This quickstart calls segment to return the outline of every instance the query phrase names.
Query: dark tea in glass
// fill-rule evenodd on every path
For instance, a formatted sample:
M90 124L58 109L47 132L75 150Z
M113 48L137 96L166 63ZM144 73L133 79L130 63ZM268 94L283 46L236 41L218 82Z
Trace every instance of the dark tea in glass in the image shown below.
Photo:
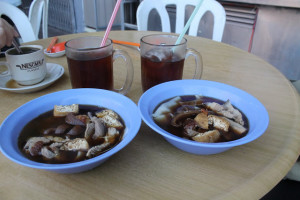
M112 57L111 55L103 58L92 60L77 60L69 58L67 58L69 69L70 77L72 77L71 80L72 88L97 88L102 89L113 90L113 74Z
M153 56L150 50L145 56L141 56L141 69L142 83L142 87L143 91L145 91L154 86L163 82L182 79L184 62L184 59L180 59L180 57L175 55L173 56L165 56L162 60L158 60L157 57Z
M73 88L97 88L101 89L112 90L122 94L126 94L129 90L131 86L133 78L133 66L130 58L128 54L124 51L116 49L113 49L112 41L108 38L104 46L100 46L103 39L102 37L97 37L91 36L89 37L82 37L73 39L66 42L66 54L71 83ZM125 67L128 73L124 73L126 76L125 82L121 89L114 89L114 80L113 73L114 75L113 65L114 61L120 57L125 61Z
M184 63L186 57L193 56L195 60L195 68L194 79L200 79L202 74L202 59L200 54L196 51L192 49L187 49L187 41L184 37L177 45L176 42L179 36L173 35L150 35L142 37L141 40L140 52L141 56L141 76L142 86L143 92L154 86L161 83L169 81L178 80L182 79L183 75Z

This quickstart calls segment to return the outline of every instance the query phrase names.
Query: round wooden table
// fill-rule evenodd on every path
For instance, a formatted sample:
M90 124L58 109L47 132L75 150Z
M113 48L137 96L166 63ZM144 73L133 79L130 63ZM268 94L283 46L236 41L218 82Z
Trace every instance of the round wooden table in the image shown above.
M220 82L237 87L251 94L263 103L268 111L270 119L269 127L262 137L250 143L216 155L200 156L187 153L173 147L160 136L143 123L137 136L128 146L100 166L92 170L77 174L60 174L29 168L16 164L0 153L0 200L13 199L42 199L46 200L59 199L71 200L78 199L228 199L258 199L262 197L268 192L283 178L293 165L299 155L300 143L300 121L299 95L291 84L277 69L261 59L249 53L229 45L198 37L185 36L188 40L188 47L196 49L202 54L204 67L202 79ZM52 85L45 89L34 93L22 94L0 91L1 102L0 107L0 123L4 120L11 112L23 104L42 95L71 88L66 59L65 56L58 58L47 58L47 62L61 64L65 69L65 74ZM133 60L134 70L134 79L132 87L127 96L137 103L142 93L140 74L140 54L135 48L115 44L114 47L127 51ZM137 42L143 36L154 32L123 31L112 31L109 37L113 39ZM115 86L120 85L124 79L121 66L114 68ZM73 38L88 35L98 35L103 36L104 32L59 36L59 41L64 41ZM192 61L186 60L184 78L191 78L193 72ZM51 38L35 41L30 44L41 44L46 48L50 42Z

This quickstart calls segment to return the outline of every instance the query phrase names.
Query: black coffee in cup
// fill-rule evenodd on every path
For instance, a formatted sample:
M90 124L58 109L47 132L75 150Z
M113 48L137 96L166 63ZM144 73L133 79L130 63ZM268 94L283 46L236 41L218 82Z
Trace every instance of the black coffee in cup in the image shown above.
M38 48L28 47L21 47L21 49L22 53L20 53L15 49L13 49L7 53L10 55L20 55L29 54L35 52L39 50Z

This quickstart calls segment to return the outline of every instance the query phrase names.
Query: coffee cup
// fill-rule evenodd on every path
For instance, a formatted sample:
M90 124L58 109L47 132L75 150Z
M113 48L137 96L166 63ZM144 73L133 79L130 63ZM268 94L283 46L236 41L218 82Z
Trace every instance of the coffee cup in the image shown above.
M113 49L112 41L108 38L104 47L100 47L102 37L90 36L88 37L82 37L73 39L66 42L66 54L68 66L72 88L96 88L110 90L115 91L122 94L126 94L130 89L133 79L133 67L132 62L128 54L124 50ZM126 73L126 80L121 89L114 89L113 64L115 60L119 57L123 59L125 63Z
M45 77L47 72L46 63L45 57L43 51L43 47L39 45L24 45L19 47L23 53L19 54L15 48L10 49L5 52L5 55L7 62L0 62L0 65L3 65L7 67L7 71L1 73L0 76L1 77L10 75L18 84L27 86L28 85L33 85L38 83L42 81Z
M153 35L148 35L141 38L140 46L141 62L141 72L142 86L143 92L154 86L161 83L174 80L178 80L182 79L185 59L189 57L189 56L193 56L195 60L195 72L192 78L195 79L200 79L202 74L202 58L199 52L193 49L187 48L187 39L183 38L181 42L175 45L178 36L174 35L166 35L157 34Z

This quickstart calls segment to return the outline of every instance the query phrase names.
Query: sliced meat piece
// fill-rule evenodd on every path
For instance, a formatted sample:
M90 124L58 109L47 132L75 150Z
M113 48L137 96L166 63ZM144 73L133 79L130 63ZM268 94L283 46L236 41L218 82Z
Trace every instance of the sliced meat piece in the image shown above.
M89 149L86 155L89 159L90 158L100 155L104 150L110 146L110 143L103 143L103 144L95 146Z
M85 124L89 123L90 121L90 120L89 116L85 115L76 115L76 118L83 122Z
M70 113L68 114L67 115L65 119L65 122L68 124L73 125L77 125L84 126L87 124L83 122L72 113Z
M182 125L182 123L184 119L189 118L195 118L193 117L201 112L199 108L198 110L190 110L177 113L176 114L172 119L171 121L171 125L177 127L183 126Z
M44 158L48 159L52 159L56 157L56 154L52 151L48 148L50 147L43 147L41 150L41 154Z
M89 140L93 137L92 136L95 132L95 124L96 123L92 122L87 124L84 137L85 137L85 139Z
M107 143L114 144L116 141L119 135L119 131L115 128L111 127L109 128L108 129L106 137L105 135L105 140Z
M232 117L228 117L228 118L232 119L236 122L242 125L244 125L244 122L242 118L242 115L239 110L235 109L232 105L228 99L224 104L223 106L227 112L226 114L228 115L232 115ZM226 117L228 116L224 115Z
M96 117L92 119L94 120L93 121L95 125L95 131L92 137L94 140L105 136L105 126L102 120L102 117L101 119Z
M200 133L192 129L185 129L184 134L185 135L189 137L192 137Z
M51 142L51 140L45 137L31 137L27 142L24 147L24 150L27 154L28 152L31 156L35 156L40 155L41 150L44 144L47 144Z
M60 125L56 128L55 133L57 135L63 134L67 132L71 127L71 125L67 124L64 124Z
M210 130L212 131L203 132L205 133L200 133L191 138L195 141L201 142L212 143L216 142L220 139L221 135L219 131L217 130Z
M53 136L46 136L44 137L48 139L52 142L64 142L69 140L70 139L65 139L61 137Z
M49 128L43 131L44 136L45 135L54 134L56 130L56 128Z
M85 135L86 135L85 138L91 138L91 136L93 140L96 140L100 138L105 136L105 123L103 119L101 118L96 117L91 115L91 113L89 113L89 116L92 122L92 123L87 124L88 127L86 128Z
M204 112L200 113L194 118L194 119L199 126L200 127L203 129L207 129L206 130L209 128L208 119L207 113L202 113Z
M229 100L228 100L222 105L221 105L215 102L211 102L207 103L206 104L208 108L214 111L218 114L233 120L238 123L242 125L244 125L244 122L242 118L242 114L236 109L232 106Z
M73 135L74 136L79 135L85 131L85 129L81 126L77 125L73 127L67 134L69 135Z
M87 141L85 140L87 139L81 138L78 138L65 142L61 148L61 150L74 151L88 151L89 147L89 145Z
M196 131L198 125L197 124L195 120L189 118L185 120L184 123L184 130L183 134L188 137L192 137L198 134L199 132Z
M227 120L222 117L217 116L213 115L208 115L208 124L213 125L213 127L219 130L221 130L225 132L228 132L230 124Z
M225 118L223 119L227 120L230 124L230 126L234 133L235 133L239 135L240 135L246 132L247 130L247 129L238 123L235 122L235 121Z
M49 144L49 148L54 152L57 153L58 152L60 148L64 143L60 142L55 142L50 145Z

